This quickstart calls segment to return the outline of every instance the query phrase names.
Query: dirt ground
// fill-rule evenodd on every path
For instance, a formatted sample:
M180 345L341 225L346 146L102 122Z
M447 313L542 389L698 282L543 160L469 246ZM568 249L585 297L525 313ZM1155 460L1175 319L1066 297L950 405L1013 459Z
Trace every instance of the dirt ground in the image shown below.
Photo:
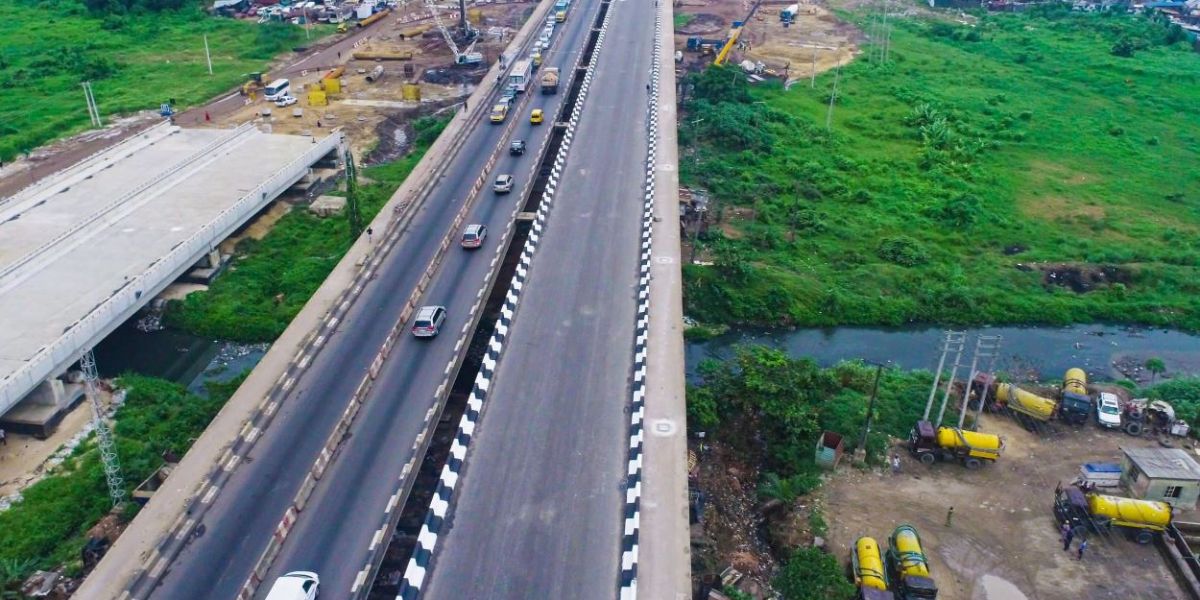
M774 0L762 3L745 28L728 61L731 65L746 60L763 63L769 74L773 73L789 82L811 77L814 71L821 73L847 63L859 52L862 36L855 27L841 22L821 3L800 3L800 13L793 23L785 29L779 19L779 12L793 2L784 0ZM681 0L675 4L676 12L696 15L689 24L676 30L676 49L684 52L683 67L688 70L696 70L712 62L713 56L686 51L687 37L725 38L733 21L743 20L752 6L748 0Z
M939 585L939 600L1173 599L1186 599L1154 545L1140 546L1119 534L1107 539L1094 535L1082 561L1074 560L1074 552L1063 552L1050 507L1056 483L1074 480L1082 462L1119 461L1121 447L1157 446L1157 441L1101 430L1092 424L1043 438L1027 431L1006 416L983 415L981 430L1000 434L1005 440L1005 450L1000 460L973 473L952 462L925 467L901 450L902 470L897 477L883 470L864 471L844 465L821 492L829 525L829 549L843 561L855 539L868 534L884 544L895 526L908 522L918 528L929 555L931 573ZM955 508L951 526L945 524L948 508Z

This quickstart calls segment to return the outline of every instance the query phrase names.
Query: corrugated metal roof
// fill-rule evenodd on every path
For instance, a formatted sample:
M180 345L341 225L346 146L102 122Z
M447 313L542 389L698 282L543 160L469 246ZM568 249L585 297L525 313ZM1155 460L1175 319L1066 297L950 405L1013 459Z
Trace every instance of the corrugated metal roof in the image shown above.
M1133 448L1124 450L1125 455L1143 472L1152 479L1200 480L1200 465L1185 451L1175 448Z

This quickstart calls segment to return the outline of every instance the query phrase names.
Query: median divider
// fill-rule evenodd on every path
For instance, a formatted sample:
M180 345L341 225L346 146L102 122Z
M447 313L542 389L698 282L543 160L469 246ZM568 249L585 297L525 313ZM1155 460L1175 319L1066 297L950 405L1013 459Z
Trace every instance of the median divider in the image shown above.
M600 27L595 32L590 45L581 55L589 58L570 117L529 233L519 258L518 263L477 374L442 471L401 582L398 598L405 600L416 600L421 594L430 572L439 537L445 531L454 500L454 494L467 458L467 454L508 336L533 259L553 203L555 193L582 111L582 106L588 91L611 15L611 3L601 2Z

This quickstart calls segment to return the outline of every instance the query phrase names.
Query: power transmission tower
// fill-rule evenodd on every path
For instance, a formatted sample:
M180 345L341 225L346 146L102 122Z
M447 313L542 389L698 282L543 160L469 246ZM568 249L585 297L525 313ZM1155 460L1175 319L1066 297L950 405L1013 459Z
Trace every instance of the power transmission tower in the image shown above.
M87 395L91 405L93 423L110 497L114 508L120 507L123 503L125 494L124 483L111 429L106 422L98 391L98 375L93 352L89 349L81 358L80 362Z
M358 200L357 177L357 172L352 153L347 149L346 157L347 199L347 216L349 220L351 231L351 238L355 239L363 232L363 221Z

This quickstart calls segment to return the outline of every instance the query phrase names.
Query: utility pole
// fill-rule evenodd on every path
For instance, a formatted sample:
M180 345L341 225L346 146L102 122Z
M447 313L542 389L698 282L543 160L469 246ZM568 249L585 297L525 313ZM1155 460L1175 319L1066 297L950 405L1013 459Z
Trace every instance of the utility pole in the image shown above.
M826 126L827 131L831 130L832 116L835 102L837 95L837 91L840 75L840 58L838 58L838 63L835 72L835 78L833 86L833 90L830 96L830 100L827 113Z
M102 127L101 118L95 101L93 91L89 80L81 83L85 94L85 100L91 122L94 127Z
M880 382L882 370L884 365L880 363L868 362L868 364L873 364L876 368L876 372L863 430L861 434L857 448L865 453L867 438L870 430Z
M80 362L84 380L86 393L91 405L93 426L96 436L102 464L111 501L114 508L118 508L123 504L125 492L123 479L112 433L105 419L98 391L98 374L93 352L89 349L81 358Z
M363 224L357 196L357 171L351 151L346 151L347 203L346 209L351 231L351 238L355 239L363 232Z
M813 48L812 65L812 69L810 85L810 89L815 89L816 63L817 59L817 49L815 44Z
M207 40L207 36L205 33L204 38L204 43L206 58L207 66L209 75L213 75L213 71L209 46Z

